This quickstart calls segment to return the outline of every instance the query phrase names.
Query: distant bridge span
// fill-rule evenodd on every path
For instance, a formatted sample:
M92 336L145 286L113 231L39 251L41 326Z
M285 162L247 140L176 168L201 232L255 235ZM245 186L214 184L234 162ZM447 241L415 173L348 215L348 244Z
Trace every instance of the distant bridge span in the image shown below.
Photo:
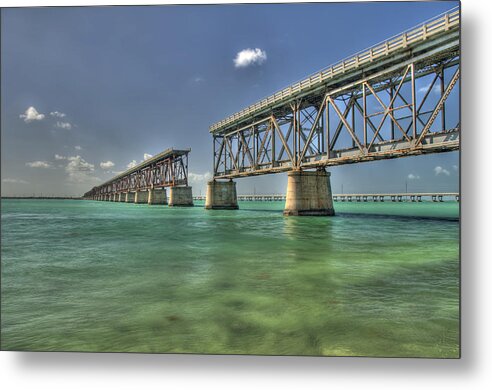
M191 149L178 150L173 148L169 148L162 152L119 174L101 185L94 187L82 196L86 199L112 201L132 203L168 204L165 188L170 188L169 206L193 206L191 187L188 186L188 155Z
M286 88L224 119L209 128L213 137L214 179L225 179L339 165L360 162L458 150L460 139L459 97L460 63L460 9L456 8L344 60Z

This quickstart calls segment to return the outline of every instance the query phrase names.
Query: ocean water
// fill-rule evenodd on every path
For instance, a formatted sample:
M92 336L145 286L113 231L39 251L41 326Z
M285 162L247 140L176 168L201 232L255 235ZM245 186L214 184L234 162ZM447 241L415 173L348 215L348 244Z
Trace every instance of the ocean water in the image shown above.
M286 217L282 216L283 202L241 202L238 211L206 211L200 201L192 209L90 201L58 200L1 200L1 347L5 350L64 351L90 351L233 354L440 357L459 357L459 204L455 202L433 203L335 203L336 217Z

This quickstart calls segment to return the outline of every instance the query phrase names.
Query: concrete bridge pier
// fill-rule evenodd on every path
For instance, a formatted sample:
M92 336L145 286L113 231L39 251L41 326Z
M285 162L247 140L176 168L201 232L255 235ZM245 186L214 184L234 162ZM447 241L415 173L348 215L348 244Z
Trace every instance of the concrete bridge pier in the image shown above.
M205 205L205 209L221 209L225 210L238 209L236 186L236 182L231 180L227 181L219 181L213 180L208 182L207 187L207 192Z
M286 202L284 211L284 215L289 216L334 216L334 211L330 179L330 173L322 169L315 171L301 171L299 170L288 172L288 180Z
M128 191L130 192L125 193L125 202L128 203L134 203L135 199L135 194L136 193Z
M169 204L170 207L189 207L193 206L192 186L174 186L170 187L170 191Z
M137 204L141 204L148 203L148 196L147 191L136 190L134 198L134 203Z
M148 192L148 204L151 205L163 205L167 204L166 188L161 188L163 189L150 189Z
M123 202L124 200L124 193L120 192L117 195L117 202Z

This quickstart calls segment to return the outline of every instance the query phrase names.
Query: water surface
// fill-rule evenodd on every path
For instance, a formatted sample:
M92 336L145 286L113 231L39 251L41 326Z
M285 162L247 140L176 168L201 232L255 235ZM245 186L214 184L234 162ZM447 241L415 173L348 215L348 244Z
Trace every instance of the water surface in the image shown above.
M300 355L455 357L459 356L459 243L458 204L454 202L434 203L335 203L336 217L282 217L283 202L241 202L238 211L205 211L199 201L194 208L175 208L107 202L59 200L2 200L2 288L1 304L2 350L109 351Z

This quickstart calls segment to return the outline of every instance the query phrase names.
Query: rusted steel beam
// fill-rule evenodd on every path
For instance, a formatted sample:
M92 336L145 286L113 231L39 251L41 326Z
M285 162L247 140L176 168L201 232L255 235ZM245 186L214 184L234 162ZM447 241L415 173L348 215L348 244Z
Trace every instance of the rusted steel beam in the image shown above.
M178 150L170 148L114 177L101 185L94 187L86 194L90 196L105 194L115 194L115 193L167 187L178 185L188 186L188 155L191 149Z

